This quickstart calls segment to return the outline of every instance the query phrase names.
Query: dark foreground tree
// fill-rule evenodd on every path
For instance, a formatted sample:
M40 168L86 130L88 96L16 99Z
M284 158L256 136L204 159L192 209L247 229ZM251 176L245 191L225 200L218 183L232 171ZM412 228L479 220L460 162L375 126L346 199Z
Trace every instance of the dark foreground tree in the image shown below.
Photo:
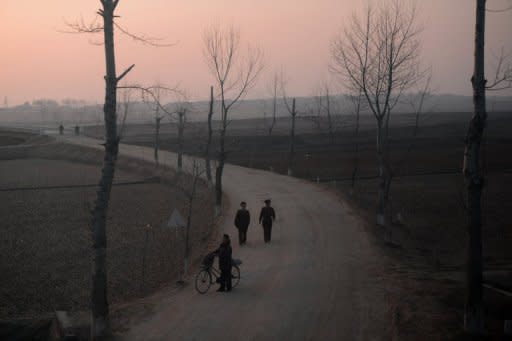
M105 149L101 178L93 211L92 223L94 255L91 304L92 316L91 337L96 340L103 340L109 328L108 319L107 282L106 259L107 251L106 228L106 220L118 153L119 143L117 132L116 112L117 102L117 84L127 73L131 67L118 77L116 73L116 65L114 43L114 12L120 0L101 0L103 7L99 12L103 19L104 45L105 52L106 72L105 80L106 85L104 109L105 135L106 140L104 145Z
M105 56L106 75L104 76L105 82L105 101L103 107L103 112L105 127L105 141L103 145L105 150L100 180L92 213L91 225L93 244L93 259L91 305L91 340L105 340L109 332L109 309L107 297L107 271L106 267L107 251L106 222L118 154L120 137L117 130L117 91L122 87L118 86L121 81L132 69L133 64L118 76L116 70L116 61L114 43L114 29L118 27L119 31L135 40L155 46L169 46L152 42L150 38L142 38L130 33L115 22L115 12L120 0L99 0L102 6L97 13L102 19L101 23L94 22L89 25L80 22L67 24L72 33L102 33Z
M484 179L480 169L480 148L487 117L486 106L486 83L484 71L485 55L485 34L486 0L476 0L476 18L473 75L471 79L473 90L473 97L474 113L470 123L466 137L463 164L463 173L467 188L467 203L469 242L466 274L467 278L467 291L464 320L464 329L471 334L483 334L482 278L483 265L482 260L482 228L481 197Z
M488 85L485 76L485 39L486 17L486 0L476 0L476 14L474 56L474 68L471 80L473 91L473 100L474 112L467 131L463 162L463 174L467 189L467 218L469 238L466 275L467 291L464 320L464 328L466 332L475 335L480 335L484 331L483 308L482 299L483 293L482 286L483 270L482 247L482 211L481 202L483 188L485 184L485 180L480 161L481 146L487 119L486 100L486 90L492 90L497 91L512 88L512 63L508 65L503 50L499 57L495 72L495 79ZM495 10L489 12L503 12L511 9Z

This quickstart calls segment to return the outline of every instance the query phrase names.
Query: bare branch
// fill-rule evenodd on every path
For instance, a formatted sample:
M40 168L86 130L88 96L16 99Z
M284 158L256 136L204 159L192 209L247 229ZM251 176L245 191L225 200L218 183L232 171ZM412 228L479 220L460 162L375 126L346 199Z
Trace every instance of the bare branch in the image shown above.
M493 91L499 91L507 89L512 88L512 59L511 55L505 55L504 49L502 48L499 56L496 57L497 65L496 63L494 79L490 84L486 85L486 90Z
M97 34L103 32L103 24L100 22L98 22L98 17L95 17L92 22L88 23L85 22L83 17L80 17L80 19L74 22L70 22L64 19L64 25L70 30L56 30L61 33L72 34Z
M135 64L132 64L131 66L124 71L121 75L117 77L117 80L118 82L122 80L135 66Z
M501 9L486 9L487 12L495 13L499 13L506 12L512 10L512 5L509 5L511 6Z
M170 111L165 107L161 104L159 92L164 92L168 93L181 94L181 91L178 86L174 88L171 88L159 85L152 86L146 87L135 84L131 85L122 85L117 87L117 89L126 89L137 90L141 91L142 96L142 100L145 101L146 96L149 96L154 101L158 108L168 115L172 116L174 113Z
M161 43L159 42L164 40L163 38L159 38L148 36L135 34L130 32L124 28L119 24L116 22L114 22L114 25L121 33L137 42L147 45L155 47L171 47L177 45L177 42L171 43Z

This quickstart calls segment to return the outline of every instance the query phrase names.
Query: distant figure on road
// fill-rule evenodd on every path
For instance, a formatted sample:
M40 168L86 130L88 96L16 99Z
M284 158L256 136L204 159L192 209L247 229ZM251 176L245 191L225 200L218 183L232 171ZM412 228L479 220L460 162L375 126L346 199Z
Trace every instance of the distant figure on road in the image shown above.
M80 135L80 128L77 124L74 129L75 135L78 135L76 136Z
M230 242L230 238L228 234L223 234L223 240L219 248L214 252L218 257L218 262L221 273L219 280L220 282L220 286L217 292L231 291L232 287L232 279L231 275L232 261L232 250Z
M274 221L276 216L274 210L271 206L271 201L272 200L268 199L264 201L265 205L261 210L259 219L259 223L262 224L264 232L264 239L265 243L269 243L271 240L271 234L273 221Z
M241 208L237 211L234 222L234 224L238 230L239 234L239 245L243 245L246 244L247 236L247 232L250 222L250 214L246 207L248 207L247 206L246 202L241 202L240 204Z
M60 124L59 129L59 134L62 135L63 135L64 128L62 124Z

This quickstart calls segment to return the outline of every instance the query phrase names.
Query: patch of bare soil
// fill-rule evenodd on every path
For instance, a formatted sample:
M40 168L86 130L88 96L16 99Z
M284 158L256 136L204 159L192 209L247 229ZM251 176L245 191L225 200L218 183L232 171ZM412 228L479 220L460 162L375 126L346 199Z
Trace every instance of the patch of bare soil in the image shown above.
M0 161L0 228L0 319L25 318L37 318L57 310L82 311L89 309L92 258L91 249L90 213L95 197L95 184L99 181L101 153L60 144L30 152L40 158L32 158ZM183 235L167 227L167 222L173 209L177 208L182 212L187 212L184 192L175 188L187 186L187 176L180 177L180 186L171 186L172 180L156 182L144 180L155 173L154 166L120 158L120 167L116 174L107 221L109 302L116 304L146 295L174 281L182 267ZM211 197L206 186L201 183L193 209L191 236L192 255L198 257L213 230Z

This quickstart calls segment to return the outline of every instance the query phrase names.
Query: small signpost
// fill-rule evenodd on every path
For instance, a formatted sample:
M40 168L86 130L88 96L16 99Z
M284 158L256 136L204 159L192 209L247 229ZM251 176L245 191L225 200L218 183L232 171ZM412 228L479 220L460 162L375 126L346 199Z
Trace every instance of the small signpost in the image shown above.
M175 208L172 213L170 218L167 224L167 227L176 229L176 231L180 228L184 228L186 227L186 223L184 218L183 217L176 208Z

